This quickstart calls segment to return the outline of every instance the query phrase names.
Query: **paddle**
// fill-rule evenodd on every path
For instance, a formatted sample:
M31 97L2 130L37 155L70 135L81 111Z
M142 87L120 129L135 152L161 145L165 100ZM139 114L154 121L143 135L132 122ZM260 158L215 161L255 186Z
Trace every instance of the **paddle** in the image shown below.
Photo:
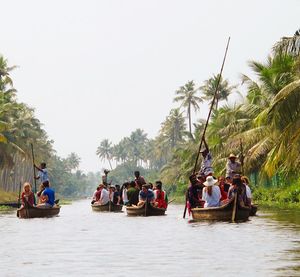
M175 199L174 197L172 200L168 201L168 205L174 201Z
M186 191L185 196L185 206L183 216L184 219L186 215L187 206L188 198L188 191Z
M20 181L19 188L18 201L18 208L20 208L21 198L21 183Z
M32 158L33 162L33 166L34 180L34 185L35 193L37 192L37 188L36 181L35 176L36 178L36 173L35 168L36 170L35 165L35 159L34 155L33 144L31 143Z
M237 207L237 191L234 196L234 205L232 215L232 222L235 222L236 213Z

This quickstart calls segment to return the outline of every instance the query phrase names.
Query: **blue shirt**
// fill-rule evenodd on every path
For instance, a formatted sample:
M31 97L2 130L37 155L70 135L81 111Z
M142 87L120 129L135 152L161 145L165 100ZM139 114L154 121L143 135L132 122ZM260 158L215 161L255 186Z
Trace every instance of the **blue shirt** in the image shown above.
M46 187L42 194L42 195L46 196L47 194L48 199L47 203L53 206L54 204L55 198L55 194L54 190L48 187Z
M41 170L43 171L39 171L38 175L39 175L41 183L43 183L45 181L49 181L48 172L46 168L44 169Z
M148 190L147 192L144 192L142 189L139 194L139 199L143 201L145 201L147 199L149 201L155 200L154 199L154 194L153 190L149 189Z

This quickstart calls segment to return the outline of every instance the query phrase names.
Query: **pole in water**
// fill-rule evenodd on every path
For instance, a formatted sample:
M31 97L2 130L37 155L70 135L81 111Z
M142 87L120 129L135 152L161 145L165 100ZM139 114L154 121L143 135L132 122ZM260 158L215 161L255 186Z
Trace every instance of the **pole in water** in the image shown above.
M34 181L34 187L35 193L37 192L37 188L36 181L35 176L36 178L35 163L35 159L34 155L33 144L31 143L32 158L33 162L33 167L34 179L33 177Z
M19 189L18 200L18 208L20 208L21 196L21 187L22 185L20 181L19 185Z

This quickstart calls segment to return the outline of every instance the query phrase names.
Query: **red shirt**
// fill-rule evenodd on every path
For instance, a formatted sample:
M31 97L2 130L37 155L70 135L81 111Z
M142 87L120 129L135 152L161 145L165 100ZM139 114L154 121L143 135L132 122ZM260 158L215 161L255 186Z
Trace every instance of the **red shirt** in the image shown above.
M25 205L26 201L30 206L34 206L35 200L33 192L29 192L31 193L28 195L24 194L26 193L24 192L23 191L21 197L23 205Z

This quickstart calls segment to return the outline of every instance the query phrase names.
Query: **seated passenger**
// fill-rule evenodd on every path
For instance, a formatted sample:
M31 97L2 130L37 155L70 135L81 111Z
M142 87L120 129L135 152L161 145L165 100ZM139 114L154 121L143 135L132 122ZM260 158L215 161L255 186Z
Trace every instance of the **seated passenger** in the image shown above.
M121 200L124 205L127 205L128 201L128 197L127 193L129 184L130 183L127 182L123 183L123 184L121 188Z
M246 186L243 184L240 176L236 175L232 180L232 185L228 193L228 198L231 199L234 197L235 193L237 193L238 201L238 205L241 207L251 207L251 204L247 197L246 190Z
M40 199L40 203L37 206L40 208L51 208L54 206L55 202L55 193L53 189L49 187L49 181L45 181L44 180L43 185L45 188L41 195Z
M156 207L161 208L167 209L168 201L167 195L165 191L163 190L162 189L162 182L160 181L156 181L156 190L154 191L155 205Z
M24 207L27 203L30 206L34 206L35 202L35 200L34 193L32 192L30 183L26 182L25 182L23 186L23 191L21 196L22 204Z
M118 191L117 191L115 186L111 185L113 186L110 186L109 191L109 198L112 203L116 205L120 205L120 195Z
M225 178L222 176L221 175L218 179L218 182L221 193L221 201L223 201L227 199L227 192L225 190Z
M131 206L132 205L137 205L139 201L139 189L138 189L135 181L131 181L129 187L129 188L127 192L128 201L127 205Z
M137 205L140 206L141 206L146 202L154 204L155 200L153 191L149 188L149 185L145 184L142 185L142 189L139 193L139 201Z
M100 197L98 201L93 204L97 205L106 205L109 201L109 193L105 187L104 184L101 184L99 185L100 189Z
M188 194L189 210L192 208L199 207L197 206L203 207L203 205L204 201L201 200L202 196L202 189L204 186L202 182L198 180L196 174L193 174L189 177L190 183L188 190Z
M202 195L202 200L204 200L205 201L204 208L209 207L216 207L220 206L221 192L219 186L216 186L217 180L215 180L212 176L208 176L205 182L204 183L205 187L203 188Z
M248 177L244 176L242 176L241 179L243 183L246 187L246 195L251 205L252 203L252 196L251 189L249 185L250 183Z

